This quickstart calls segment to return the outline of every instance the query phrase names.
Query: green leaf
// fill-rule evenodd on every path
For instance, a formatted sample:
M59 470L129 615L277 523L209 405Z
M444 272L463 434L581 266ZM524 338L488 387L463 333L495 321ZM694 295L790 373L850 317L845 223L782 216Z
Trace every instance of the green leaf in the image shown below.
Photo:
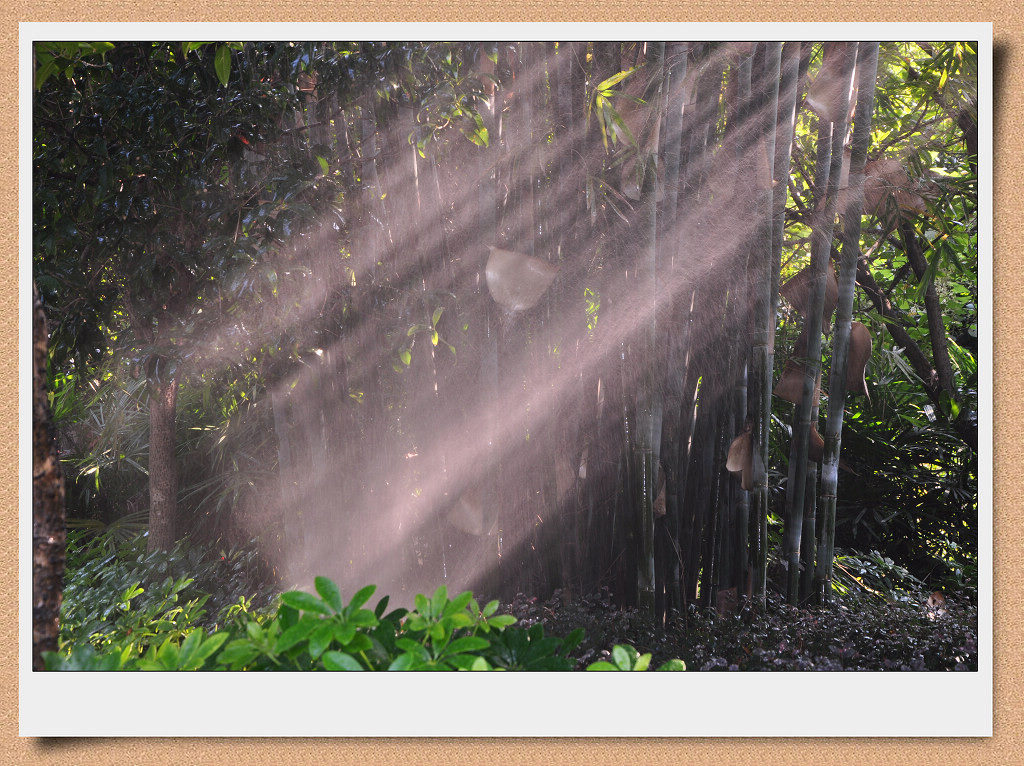
M636 70L636 67L631 67L630 69L621 71L598 84L596 90L599 91L606 91L613 87L631 74Z
M404 671L413 669L417 663L417 657L410 653L405 653L396 658L387 669L389 671Z
M404 365L409 366L411 363L411 351L408 349L403 349L400 353L400 358Z
M222 86L227 86L231 68L231 53L230 48L226 45L220 45L215 56L214 66L216 74Z
M632 665L629 654L623 646L619 645L615 645L612 649L612 657L615 664L621 671L629 671Z
M446 585L441 585L436 590L431 600L430 608L431 614L436 615L442 614L443 608L448 600L448 594Z
M472 599L472 591L464 591L458 595L446 605L443 611L444 616L448 616L465 609L469 604Z
M213 655L226 641L231 634L225 630L212 635L211 637L202 643L192 656L190 662L186 665L181 666L183 670L195 670L202 666L206 659Z
M376 585L368 585L359 590L352 598L348 606L350 612L362 607L369 599L376 590Z
M38 91L49 77L53 75L57 71L58 67L55 59L51 58L38 66L35 75L35 87Z
M586 671L617 671L620 669L607 661L598 661L587 666Z
M340 591L335 583L328 578L317 575L314 579L314 585L317 592L328 606L336 613L341 613L344 607Z
M401 637L395 640L395 646L404 651L419 654L423 648L419 643L412 639L407 637Z
M580 644L584 637L585 633L584 629L578 627L563 638L563 647L566 652L570 651Z
M260 625L256 621L251 621L246 624L246 631L249 637L253 642L258 643L262 642L264 639L264 632Z
M305 639L323 622L318 618L311 615L305 615L299 622L282 632L277 641L275 647L276 652L281 653L286 651Z
M613 133L631 146L636 147L638 146L637 140L618 112L608 105L606 112L607 116L618 130Z
M331 614L331 609L321 600L310 594L300 591L289 591L282 594L281 598L283 603L296 609L324 614Z
M491 669L490 666L485 658L479 656L474 659L472 664L469 669L472 671L487 671Z
M333 632L334 639L341 645L346 646L355 638L357 629L355 625L348 622L334 625Z
M204 632L200 628L189 632L186 637L181 646L178 655L178 667L184 669L192 660L194 655L202 643Z
M324 653L322 660L325 669L332 671L364 671L363 666L352 656L346 653L335 651L329 651Z
M333 639L335 624L330 621L326 621L311 634L309 641L309 654L314 659L318 658L329 645Z
M369 637L361 633L356 633L345 646L350 653L357 652L369 652L373 650L374 645Z
M432 316L432 325L436 326L438 322L444 311L443 307L438 307L440 308L435 309Z
M512 625L517 621L515 617L511 615L498 615L488 619L488 625L500 629Z
M360 609L349 616L349 622L356 627L373 627L377 625L378 621L374 613L367 609Z
M478 636L463 636L451 642L445 649L445 654L452 654L468 652L474 652L486 648L490 646L490 642Z
M670 659L661 665L655 670L660 671L685 671L686 667L685 662L679 659Z
M178 647L172 642L172 638L168 637L157 651L156 655L157 659L163 666L166 670L176 670L179 653Z
M636 662L632 669L635 671L645 671L648 669L652 656L650 653L645 653L637 658Z
M329 167L327 159L321 156L317 156L317 159L322 171L323 175L328 175L329 171Z
M239 639L231 642L217 658L218 663L240 667L249 663L259 654L259 650L248 641L244 639Z

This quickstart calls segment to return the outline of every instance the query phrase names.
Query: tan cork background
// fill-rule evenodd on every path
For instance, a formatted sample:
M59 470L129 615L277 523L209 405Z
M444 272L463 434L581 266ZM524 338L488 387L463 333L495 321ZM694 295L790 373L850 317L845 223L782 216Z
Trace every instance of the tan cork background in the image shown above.
M520 0L513 5L471 4L451 9L430 0L372 0L368 3L248 2L225 3L50 0L19 1L0 10L0 267L0 508L0 766L4 764L328 764L622 764L852 764L1014 764L1024 762L1021 614L1015 563L1022 548L1019 470L1024 464L1016 459L1023 384L1014 376L1023 355L1024 229L1024 185L1019 167L1024 126L1024 29L1019 6L1012 2L949 0L867 0L855 4L829 0L733 0L612 3L608 0ZM976 21L994 24L995 343L994 402L994 737L972 739L382 739L35 739L18 737L17 568L18 503L17 338L18 331L17 256L17 58L19 21L188 21L565 21L649 22L668 21L879 22Z

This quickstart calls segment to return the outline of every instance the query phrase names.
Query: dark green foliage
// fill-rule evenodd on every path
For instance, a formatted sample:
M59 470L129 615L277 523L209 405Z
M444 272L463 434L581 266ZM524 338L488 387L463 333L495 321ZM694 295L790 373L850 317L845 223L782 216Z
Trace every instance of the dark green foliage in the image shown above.
M220 618L240 609L245 612L267 606L271 601L271 594L265 589L256 551L251 547L222 551L181 541L171 551L147 553L144 535L123 544L112 544L110 534L94 537L82 532L71 532L69 540L64 596L61 614L61 647L90 644L100 650L110 645L142 651L157 638L179 637L193 628L213 625Z
M846 421L843 447L864 461L853 467L858 474L841 474L836 527L836 546L861 550L876 549L901 563L932 588L946 588L966 596L976 592L978 500L977 491L977 455L960 441L950 428L939 423L914 425L902 419L888 420L863 410Z

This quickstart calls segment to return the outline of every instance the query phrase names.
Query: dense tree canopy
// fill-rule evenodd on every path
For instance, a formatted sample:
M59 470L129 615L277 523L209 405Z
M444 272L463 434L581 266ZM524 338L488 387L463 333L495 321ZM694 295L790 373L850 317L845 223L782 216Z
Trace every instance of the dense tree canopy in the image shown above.
M693 601L727 610L776 586L793 602L829 597L834 548L890 555L936 586L972 587L977 554L978 204L977 45L967 43L132 43L37 43L33 115L34 275L49 322L49 393L68 479L68 524L124 532L148 525L150 549L168 548L179 538L234 541L256 538L269 571L294 584L325 573L352 589L373 581L399 597L444 581L509 599L517 592L586 594L608 585L617 601L663 617Z

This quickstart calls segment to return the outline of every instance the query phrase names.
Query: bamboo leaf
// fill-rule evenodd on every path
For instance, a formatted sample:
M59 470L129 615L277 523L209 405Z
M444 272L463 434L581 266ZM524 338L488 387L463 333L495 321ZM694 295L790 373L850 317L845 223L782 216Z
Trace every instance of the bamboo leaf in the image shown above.
M621 71L603 81L597 85L596 90L599 92L607 91L633 73L637 68L632 66L630 69Z

